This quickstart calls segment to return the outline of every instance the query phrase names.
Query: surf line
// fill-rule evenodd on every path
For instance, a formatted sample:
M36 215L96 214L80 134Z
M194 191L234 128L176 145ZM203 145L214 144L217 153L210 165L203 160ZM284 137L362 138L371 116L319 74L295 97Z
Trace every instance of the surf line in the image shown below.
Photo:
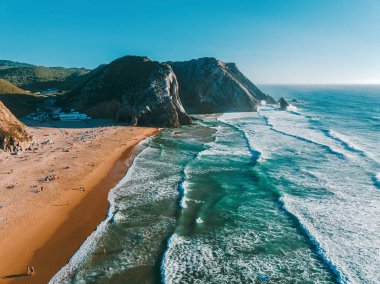
M180 217L182 210L186 208L186 188L185 184L188 178L186 172L186 170L191 162L195 160L204 152L210 149L212 147L205 147L205 148L193 155L193 157L186 162L183 166L181 173L181 178L177 188L178 192L178 207L179 209L176 215L176 220L178 221ZM176 227L173 232L168 236L163 252L161 259L160 273L161 275L161 283L165 283L166 274L165 265L167 258L168 251L171 245L172 241L174 237ZM202 126L212 128L202 123L197 122ZM214 135L218 132L213 133L214 139L214 143L216 140L216 136Z
M258 112L258 115L263 118L267 125L270 129L271 130L277 133L281 134L285 136L291 137L296 139L316 145L325 149L331 154L332 154L344 160L346 159L345 155L332 149L330 146L323 144L317 142L300 136L291 134L278 130L274 128L274 125L269 122L269 118L264 115L260 114L260 112Z
M285 201L285 197L283 196L278 199L278 201L282 209L294 219L298 226L306 236L311 244L314 248L316 253L330 270L335 277L337 282L340 283L345 284L349 282L349 277L340 269L338 265L333 262L328 256L326 251L316 237L312 233L308 226L306 221L300 216L296 213L291 210L287 205Z
M251 143L247 134L242 128L238 126L228 122L223 119L222 116L217 118L218 121L223 124L233 128L237 130L241 133L243 134L246 145L254 161L257 162L261 157L262 153L256 150L255 149Z

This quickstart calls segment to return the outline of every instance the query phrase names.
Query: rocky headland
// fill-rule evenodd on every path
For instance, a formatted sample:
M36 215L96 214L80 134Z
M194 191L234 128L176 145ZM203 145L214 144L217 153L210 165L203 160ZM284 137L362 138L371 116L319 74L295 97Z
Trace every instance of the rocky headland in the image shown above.
M145 125L171 127L176 127L187 124L191 124L191 120L183 108L178 92L179 87L176 76L171 68L168 64L152 61L148 57L127 56L118 59L106 65L102 66L93 71L85 82L77 87L66 96L61 99L59 103L64 106L77 109L86 113L93 117L102 118L110 118L115 120L129 123L133 125Z
M240 111L255 111L262 101L269 103L276 103L274 99L261 91L243 74L239 70L235 63L225 63L214 58L202 58L181 62L169 62L173 69L177 77L179 84L179 95L186 110L190 113L214 113Z

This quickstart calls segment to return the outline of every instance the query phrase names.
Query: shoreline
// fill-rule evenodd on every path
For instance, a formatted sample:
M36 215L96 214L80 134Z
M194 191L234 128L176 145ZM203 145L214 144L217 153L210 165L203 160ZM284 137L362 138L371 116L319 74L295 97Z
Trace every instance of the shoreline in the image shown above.
M33 210L32 216L22 224L18 224L16 228L12 228L6 238L0 241L0 250L6 263L0 263L0 283L47 283L61 268L65 266L78 249L106 217L109 206L108 199L109 192L113 189L126 173L138 151L135 146L146 138L159 134L159 130L154 128L140 128L122 127L117 133L133 129L135 132L125 140L123 144L107 141L109 145L113 145L112 153L105 153L106 149L97 150L104 155L97 166L85 173L82 180L74 180L85 187L85 192L77 190L66 190L42 206ZM36 273L32 278L26 274L26 266L34 266ZM106 139L115 141L114 136L110 135ZM22 226L33 222L33 226ZM84 167L80 163L78 167Z

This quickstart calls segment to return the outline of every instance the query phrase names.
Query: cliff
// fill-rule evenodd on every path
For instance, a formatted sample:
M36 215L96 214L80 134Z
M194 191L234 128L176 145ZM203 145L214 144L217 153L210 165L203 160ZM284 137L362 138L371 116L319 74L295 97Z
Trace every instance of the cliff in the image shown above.
M31 136L27 132L24 125L6 108L4 104L0 100L0 148L6 151L11 149L14 147L19 147L23 148L26 143L31 140Z
M87 80L61 99L58 103L64 106L82 111L93 117L102 118L110 118L118 121L122 121L136 125L145 125L171 127L176 127L186 124L191 124L191 120L182 106L178 93L178 84L176 76L169 65L153 61L146 57L130 56L125 56L114 61L109 64L100 66L89 74Z
M242 74L234 63L225 63L214 58L202 58L181 62L168 62L172 67L177 77L179 84L179 95L186 111L190 113L210 113L240 111L255 111L262 100L268 103L276 103L274 99L260 91L249 79Z

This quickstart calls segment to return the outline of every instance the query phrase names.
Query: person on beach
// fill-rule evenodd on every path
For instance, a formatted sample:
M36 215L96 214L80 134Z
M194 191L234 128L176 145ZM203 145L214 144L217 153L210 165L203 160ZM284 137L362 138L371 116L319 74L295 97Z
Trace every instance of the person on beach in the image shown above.
M35 271L34 267L33 266L29 267L31 266L27 266L27 274L30 276L34 276L36 274Z

